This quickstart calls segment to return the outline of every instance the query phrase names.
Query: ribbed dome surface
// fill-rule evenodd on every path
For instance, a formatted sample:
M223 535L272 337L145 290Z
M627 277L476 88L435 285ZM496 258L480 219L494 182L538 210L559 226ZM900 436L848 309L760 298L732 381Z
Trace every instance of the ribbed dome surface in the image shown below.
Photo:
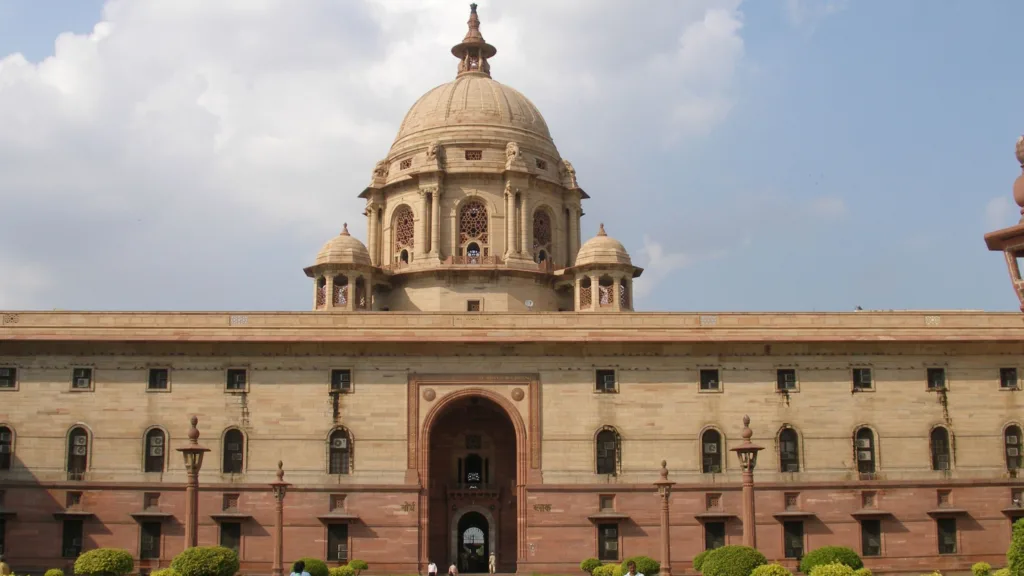
M473 125L511 128L530 132L550 141L551 137L546 123L536 106L519 92L494 80L485 74L471 73L461 75L453 81L430 90L414 104L403 120L395 142L428 130L448 127Z
M575 264L579 266L590 264L613 264L632 265L631 258L623 245L612 237L606 235L602 223L598 235L590 239L582 245L578 252Z
M348 234L347 225L343 232L326 243L316 257L315 265L330 264L353 264L370 266L371 262L368 250L362 242Z

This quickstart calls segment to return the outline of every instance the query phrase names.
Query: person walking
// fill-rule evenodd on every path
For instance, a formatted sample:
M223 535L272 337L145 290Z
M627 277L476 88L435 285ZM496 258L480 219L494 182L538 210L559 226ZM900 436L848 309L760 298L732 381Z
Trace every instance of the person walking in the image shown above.
M4 560L3 555L0 555L0 576L8 576L12 575L12 571L10 567Z
M293 565L291 575L289 576L311 576L309 572L306 571L304 562L300 560L301 561L296 561Z
M488 563L489 574L496 574L496 554L492 551L489 556Z
M629 561L627 565L628 573L627 571L628 576L645 576L641 573L638 573L636 565L634 561Z
M432 561L428 561L428 565L427 569L428 573L428 576L437 576L437 571L438 569L436 564Z
M448 570L448 576L458 576L458 569L454 563L452 564L451 564Z

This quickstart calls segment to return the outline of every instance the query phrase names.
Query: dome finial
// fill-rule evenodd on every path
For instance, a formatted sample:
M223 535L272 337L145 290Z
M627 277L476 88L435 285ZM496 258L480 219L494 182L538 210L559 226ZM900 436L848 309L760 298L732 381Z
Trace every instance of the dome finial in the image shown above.
M597 234L599 236L607 236L603 223L600 223L599 228L599 230Z
M452 48L452 54L460 59L458 70L459 75L470 73L489 75L490 66L487 60L496 54L496 48L485 41L480 31L480 21L476 10L478 5L473 2L470 6L471 11L468 23L468 30L462 42Z
M341 233L341 235L345 236L349 236L349 234L347 226L347 222L345 223L343 223L343 229Z

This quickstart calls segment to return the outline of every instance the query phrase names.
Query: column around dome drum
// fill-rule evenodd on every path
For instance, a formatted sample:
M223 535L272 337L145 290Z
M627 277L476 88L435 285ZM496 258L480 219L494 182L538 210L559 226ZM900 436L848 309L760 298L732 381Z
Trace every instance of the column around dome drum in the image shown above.
M532 260L531 254L531 248L528 243L528 239L530 227L528 223L532 220L529 217L528 198L528 194L527 190L521 190L520 215L520 241L519 252L521 256Z
M440 204L441 190L439 186L431 191L431 223L430 246L430 254L432 258L440 260L441 256L440 245Z
M377 204L371 203L368 207L366 213L368 220L368 252L369 250L372 265L376 266L380 266L379 252Z
M329 310L334 308L334 275L328 272L325 272L325 304L324 308Z
M420 199L420 205L416 219L417 227L414 240L414 250L417 255L423 255L427 254L427 232L429 217L427 200L428 192L424 189L419 189Z
M505 244L505 259L512 257L515 253L515 194L510 182L507 182L505 190L505 229L506 233Z

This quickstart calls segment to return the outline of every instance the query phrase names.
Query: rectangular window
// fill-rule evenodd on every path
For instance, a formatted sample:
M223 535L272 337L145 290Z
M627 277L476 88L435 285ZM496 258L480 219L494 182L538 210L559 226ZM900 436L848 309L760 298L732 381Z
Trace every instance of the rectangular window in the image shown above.
M154 368L149 370L148 385L148 390L161 391L167 390L169 385L169 369L163 368Z
M601 495L599 500L600 504L600 511L614 511L614 496L610 495Z
M162 524L159 522L143 522L141 525L140 559L160 559L160 554L161 532Z
M777 369L777 391L791 391L796 390L796 369Z
M0 367L0 389L12 389L16 387L16 381L17 369L14 367Z
M700 380L700 390L705 391L716 391L720 389L719 369L702 369L699 374Z
M704 522L705 550L711 550L725 546L725 522Z
M861 521L862 556L866 557L877 556L881 556L881 524L880 520L874 519L867 519Z
M351 369L333 369L331 372L331 391L334 392L347 393L351 392L352 386Z
M938 554L957 554L957 527L955 518L937 518L938 540Z
M465 159L471 161L482 160L482 150L465 150Z
M71 387L75 390L88 390L92 388L92 379L93 377L91 368L73 368Z
M604 561L618 561L619 557L618 536L618 526L615 524L602 524L598 526L598 542L599 546L598 555L598 559Z
M467 300L467 312L481 312L481 304L480 300Z
M596 388L598 392L612 393L616 391L616 378L614 370L596 370Z
M62 529L62 545L61 550L63 558L76 558L82 553L83 531L83 521L75 519L64 519Z
M233 550L237 555L240 551L241 533L241 523L235 522L222 522L220 526L220 546Z
M246 390L247 380L247 369L229 369L227 372L227 376L226 389L232 391L242 391Z
M405 159L400 162L400 167L399 165L400 170L405 170L410 168L411 167L412 159Z
M328 524L327 547L328 560L336 562L347 562L349 557L348 552L348 524Z
M541 170L546 170L547 166L547 162L537 157L536 161L536 167Z
M927 368L927 386L929 390L941 390L946 388L946 373L944 368Z
M803 557L804 533L804 523L801 521L789 521L784 523L784 553L786 558L793 558L797 559Z
M853 386L854 390L869 390L873 388L873 380L871 370L870 368L855 368L852 370L853 378Z
M1018 376L1016 368L1000 368L1000 388L1003 389L1014 390L1018 388Z

